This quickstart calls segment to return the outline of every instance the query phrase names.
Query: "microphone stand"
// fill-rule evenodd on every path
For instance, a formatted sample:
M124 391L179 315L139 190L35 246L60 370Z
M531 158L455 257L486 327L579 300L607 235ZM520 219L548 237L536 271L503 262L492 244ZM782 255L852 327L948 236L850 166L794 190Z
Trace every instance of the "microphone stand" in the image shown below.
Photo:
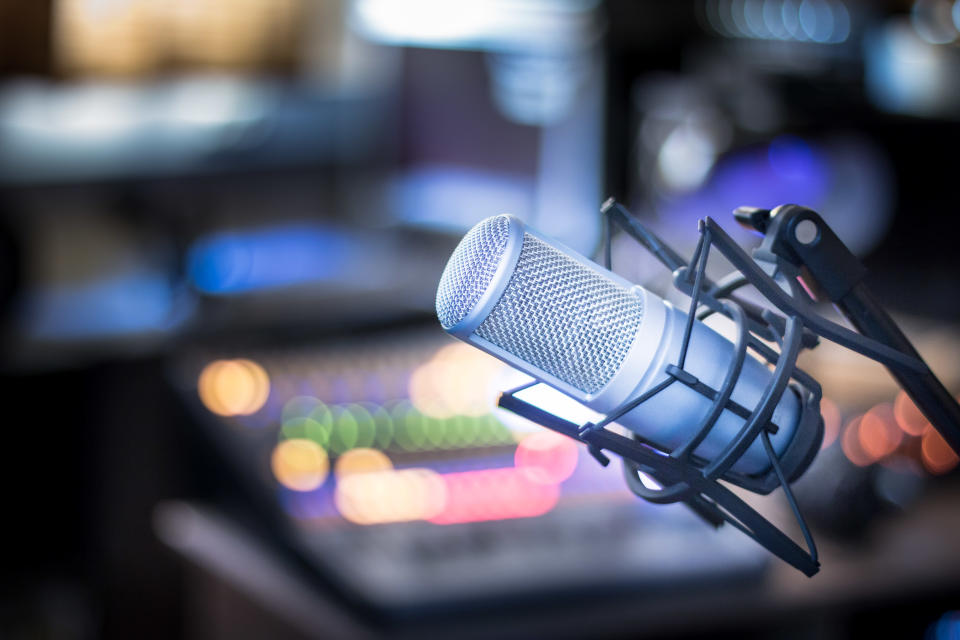
M688 262L611 198L600 208L606 219L605 263L611 268L611 241L615 225L630 235L673 273L674 286L691 298L679 361L666 367L664 379L639 396L622 404L596 423L576 425L544 411L515 396L537 381L502 393L497 405L585 444L590 454L605 467L610 461L604 450L620 455L628 488L637 496L654 503L683 502L712 526L729 523L805 574L812 577L820 569L815 543L789 486L807 468L820 447L823 431L820 384L795 365L799 351L815 347L823 337L884 364L954 449L960 451L960 408L862 282L867 270L814 211L794 205L784 205L773 210L741 208L734 213L739 222L766 235L751 257L709 216L699 223L700 241ZM711 409L686 442L671 451L634 433L628 438L605 428L672 384L682 384L712 401ZM683 368L694 319L703 319L714 313L722 313L735 323L734 356L721 387L711 388ZM807 545L805 550L718 481L722 480L763 495L781 487ZM757 405L750 410L730 398L749 348L773 367L771 380ZM802 408L794 439L779 457L768 439L779 428L770 421L774 408L788 387L798 395ZM718 456L708 461L694 453L724 410L744 418L743 428ZM761 441L771 462L770 469L756 476L733 472L732 466L755 440ZM800 284L812 284L838 306L860 333L824 318L815 310L809 291ZM737 270L714 284L704 272L713 247ZM738 288L750 284L783 315L731 296ZM641 472L657 481L657 489L643 484Z
M763 243L754 253L754 257L762 260L772 255L800 270L802 278L827 297L861 334L908 356L913 362L908 365L899 360L879 358L933 426L956 452L960 453L960 406L930 369L908 339L876 299L864 281L867 270L815 211L796 205L782 205L771 211L742 207L733 213L740 223L765 235Z
M804 279L807 289L822 292L860 333L832 331L821 335L884 364L932 425L955 451L960 455L960 405L951 395L875 297L864 281L867 270L817 212L801 206L788 204L769 210L742 206L734 212L735 219L744 226L764 234L764 241L753 253L753 259L771 264L788 275ZM623 229L649 250L671 271L682 269L686 263L678 254L638 221L618 202L610 198L600 209L608 218L608 239L613 224ZM735 277L725 283L711 286L711 292L717 297L730 294L741 285L756 284L749 274L733 272ZM737 302L755 320L762 312L743 301ZM817 323L811 323L809 311L801 314L807 325L817 330ZM703 225L716 233L717 224L708 217ZM605 261L610 269L610 244L608 240ZM783 309L783 304L771 298L777 307Z

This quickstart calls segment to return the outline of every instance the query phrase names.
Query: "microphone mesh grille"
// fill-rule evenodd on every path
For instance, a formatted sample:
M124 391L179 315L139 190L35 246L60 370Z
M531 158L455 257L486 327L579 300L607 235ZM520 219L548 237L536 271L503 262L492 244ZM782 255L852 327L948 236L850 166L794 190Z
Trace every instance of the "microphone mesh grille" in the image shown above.
M526 233L518 263L499 302L475 332L478 336L586 393L594 393L604 387L619 369L632 343L643 314L641 298L634 292L584 266L564 253Z
M474 307L488 286L495 273L507 244L509 233L509 216L501 215L489 218L475 226L461 241L448 262L441 277L436 299L436 310L438 318L444 329L448 329L462 320Z

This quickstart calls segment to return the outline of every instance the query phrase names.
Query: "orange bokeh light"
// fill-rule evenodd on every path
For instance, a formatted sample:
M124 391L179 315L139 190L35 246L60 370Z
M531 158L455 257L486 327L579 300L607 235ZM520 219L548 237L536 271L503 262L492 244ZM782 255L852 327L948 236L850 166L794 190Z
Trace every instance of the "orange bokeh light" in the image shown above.
M319 487L327 477L329 469L329 461L325 450L312 440L304 439L290 439L278 443L274 449L271 458L271 468L275 477L283 486L296 491L311 491Z
M202 370L198 380L198 394L208 410L222 416L250 415L263 407L269 395L270 387L269 377L263 367L253 361L245 359L217 360L210 363Z
M335 503L342 516L350 522L363 525L429 519L442 511L446 503L446 488L444 482L436 472L425 468L408 469L349 474L339 479L335 495Z
M842 417L839 409L835 403L826 397L822 397L820 406L824 424L824 437L822 442L821 449L826 449L835 442L840 432L840 428L842 423Z
M955 468L960 460L957 454L937 431L931 428L922 435L921 456L924 467L930 472L938 475L946 473Z
M845 456L854 464L858 466L867 466L877 461L864 451L861 445L859 434L862 416L858 416L849 422L844 429L841 438L841 446Z
M874 407L863 416L860 422L858 436L862 451L873 460L878 460L891 454L898 448L904 435L897 427L892 406L887 402Z
M386 454L379 450L368 448L355 448L344 453L337 460L334 467L335 477L340 480L352 474L377 472L390 470L394 467Z
M288 56L297 41L298 18L302 16L302 3L291 0L57 0L53 1L54 47L59 64L68 71L78 71L100 75L139 75L159 72L172 64L232 69L266 65Z
M894 415L898 426L905 433L912 436L922 436L931 426L929 422L916 406L910 397L904 391L900 391L897 396L893 406Z

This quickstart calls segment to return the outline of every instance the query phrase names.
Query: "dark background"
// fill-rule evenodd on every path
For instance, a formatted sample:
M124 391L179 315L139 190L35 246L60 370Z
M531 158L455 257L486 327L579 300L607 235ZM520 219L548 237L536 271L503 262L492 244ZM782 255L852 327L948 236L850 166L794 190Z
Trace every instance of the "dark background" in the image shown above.
M956 637L960 628L957 459L929 428L903 426L905 400L882 368L826 343L803 362L825 388L827 443L796 491L821 543L823 572L812 580L744 545L702 575L670 541L675 530L714 533L604 488L596 501L562 490L557 512L537 518L454 525L350 524L332 509L322 517L299 517L269 466L287 396L279 380L324 378L326 354L361 377L416 343L421 362L446 343L433 313L433 296L445 261L466 229L486 216L509 210L588 256L601 249L599 203L613 195L685 253L695 244L697 219L709 214L748 246L757 240L733 226L732 207L796 202L819 210L870 269L869 283L953 394L960 392L960 269L955 230L960 113L960 1L765 0L685 2L477 0L455 10L442 2L281 1L0 0L0 381L4 407L0 635L11 638L242 637L797 637ZM248 358L266 367L273 396L249 420L219 416L197 396L202 367L224 358ZM373 546L395 535L414 551L398 575L419 604L393 605L354 581L328 540L369 540ZM612 522L592 546L615 560L635 526L650 531L662 573L611 577L574 556L589 546L589 521L599 512ZM567 578L514 594L515 574L543 571L542 559L497 574L490 557L523 544L550 549ZM618 236L613 262L625 276L664 293L668 279L643 252ZM456 552L467 585L488 581L472 595L445 601L422 577ZM516 449L502 444L459 453L391 455L399 464L467 464ZM758 501L761 512L782 523L784 505L775 498ZM593 462L581 452L577 474Z

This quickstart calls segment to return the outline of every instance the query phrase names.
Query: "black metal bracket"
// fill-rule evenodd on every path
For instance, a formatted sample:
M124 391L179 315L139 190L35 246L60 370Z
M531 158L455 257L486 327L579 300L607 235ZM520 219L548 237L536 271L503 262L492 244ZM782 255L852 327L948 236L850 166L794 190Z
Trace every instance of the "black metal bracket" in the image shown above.
M611 461L604 451L621 456L628 488L638 496L654 503L683 502L714 527L728 522L809 577L820 569L815 543L789 486L809 465L824 435L819 406L822 393L819 384L795 365L801 350L815 347L823 337L886 365L955 449L960 450L960 409L909 343L864 287L865 268L814 211L788 204L771 211L742 207L733 214L739 222L766 235L762 244L750 257L709 216L699 223L700 238L692 257L687 260L611 198L600 208L606 219L605 264L612 268L611 240L616 227L629 234L673 273L673 285L691 299L678 363L667 366L664 379L643 394L624 403L594 424L575 425L521 400L515 395L536 382L502 393L498 405L586 445L590 454L604 467ZM676 382L712 400L711 408L690 438L671 451L634 433L629 438L606 428ZM735 323L734 357L719 389L711 388L683 368L694 320L706 318L715 313L723 314ZM781 487L806 543L806 550L720 483L720 479L763 495ZM751 410L730 399L749 349L773 366L773 375L757 406ZM774 409L788 386L801 398L801 416L793 440L778 458L768 438L779 429L771 420ZM694 453L725 409L745 419L743 427L716 458L706 461ZM770 470L760 475L744 475L731 468L758 437L771 462ZM814 310L808 290L811 286L835 301L860 334L823 317ZM735 271L715 284L706 277L707 260L713 247L735 267ZM753 285L780 313L735 298L733 294L744 285ZM641 480L641 472L656 481L660 488L650 488Z
M914 347L874 297L865 283L866 269L816 212L801 206L787 204L771 210L741 207L734 214L739 223L765 234L764 243L753 253L756 259L779 264L783 268L792 267L810 288L818 290L826 299L830 300L860 333L851 338L852 344L839 343L883 363L928 419L956 452L960 453L960 405L928 367ZM896 357L888 352L879 354L869 352L869 346L879 343L896 352Z
M700 226L700 240L689 262L611 199L601 208L607 219L606 263L611 267L610 239L617 225L650 250L674 275L674 284L691 298L678 361L666 368L666 376L646 392L616 408L595 424L575 425L525 402L515 396L530 384L501 394L499 406L586 444L592 456L605 466L610 462L605 450L622 457L627 485L638 496L655 503L682 502L713 526L728 522L807 575L814 575L820 569L815 545L788 485L807 467L822 438L823 428L819 413L820 385L795 366L800 349L816 346L817 338L796 314L784 316L729 298L734 291L756 278L779 290L778 285L760 269L714 284L705 277L711 248L715 248L736 265L737 261L753 263L725 233L708 218ZM671 451L637 435L626 437L606 428L676 382L711 400L711 409L688 440ZM694 320L719 312L733 321L736 327L734 357L719 389L710 387L684 368ZM782 486L808 546L806 551L720 483L721 479L764 495ZM749 349L774 366L773 376L756 407L749 410L731 399ZM768 437L780 429L770 419L788 385L800 397L803 409L796 436L780 458L775 455ZM702 460L695 452L725 410L744 418L744 426L714 460ZM745 475L730 469L758 437L771 460L771 469L760 475ZM648 474L661 488L649 488L638 474ZM776 342L780 347L779 353L764 342Z
M789 486L808 467L824 435L819 406L822 393L819 384L795 365L801 350L815 347L822 337L884 364L897 376L914 384L906 388L921 407L939 407L941 422L956 428L948 439L956 448L960 440L960 410L896 326L865 291L863 266L814 211L788 204L772 211L744 208L735 211L737 220L766 235L763 243L750 258L715 221L708 217L699 223L700 238L692 257L687 261L622 206L611 198L600 208L606 219L605 264L612 268L611 240L616 227L629 234L673 273L673 285L691 299L678 361L666 367L664 379L642 394L622 404L595 423L576 425L521 400L515 395L536 382L502 393L498 405L586 445L590 454L604 467L611 461L604 451L621 456L628 488L636 495L654 503L683 502L714 527L728 522L809 577L819 570L817 548ZM686 442L671 450L633 433L629 438L606 428L676 382L684 385L712 401L710 410ZM735 324L734 357L719 389L712 388L684 369L694 319L703 319L715 313L723 314ZM806 550L720 483L721 479L763 495L781 487L807 546ZM749 348L773 367L772 378L752 411L730 399ZM771 420L775 408L788 387L800 397L802 409L792 442L778 458L769 437L779 429ZM740 431L713 460L705 460L694 453L725 410L745 419ZM801 275L839 305L861 334L826 319L815 311ZM770 469L756 476L732 471L734 464L759 437L770 460ZM706 267L711 249L715 249L735 267L735 271L715 284L706 277ZM778 313L732 297L744 285L751 285L775 307ZM641 472L654 480L660 488L650 488L641 480ZM946 406L942 394L948 397L954 408Z

